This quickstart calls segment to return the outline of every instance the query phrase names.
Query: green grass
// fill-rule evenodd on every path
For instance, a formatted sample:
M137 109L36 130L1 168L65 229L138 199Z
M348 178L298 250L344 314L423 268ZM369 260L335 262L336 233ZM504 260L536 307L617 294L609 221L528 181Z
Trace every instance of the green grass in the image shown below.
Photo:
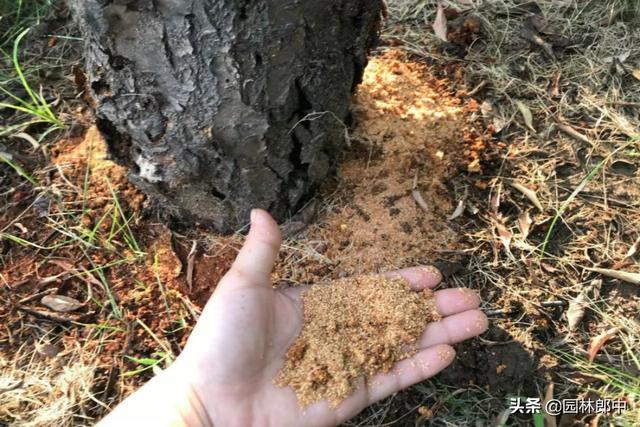
M591 170L582 180L567 199L562 203L553 218L549 228L542 243L540 253L541 258L545 257L546 253L546 249L552 237L556 224L566 210L576 198L601 170L618 152L623 151L630 147L632 145L640 141L640 137L636 137L612 151Z
M52 110L42 91L35 91L27 80L19 60L19 55L20 43L29 31L27 28L17 36L13 44L13 50L10 58L16 75L22 88L26 91L27 98L23 99L16 95L11 90L4 87L4 85L0 86L0 91L10 98L13 102L0 102L0 108L8 108L25 114L29 119L20 123L0 129L0 136L20 130L37 123L45 123L50 125L54 129L59 129L64 128L64 125L58 118Z
M14 162L8 157L4 153L0 152L0 161L6 164L16 172L20 176L25 179L35 187L39 186L38 185L37 181L20 166ZM0 137L2 133L0 129Z
M635 406L640 399L640 378L618 369L598 362L592 362L582 357L578 356L562 351L552 351L563 361L586 376L599 380L602 385L597 386L589 385L585 386L588 390L592 390L604 399L605 398L613 399L626 398L630 403L626 412L619 415L622 420L627 420L635 423L640 422L640 408Z
M42 89L38 89L29 80L37 80L36 67L29 66L27 70L20 60L22 47L21 43L32 27L40 23L47 11L53 5L53 0L17 0L13 2L3 2L0 6L0 109L9 109L19 114L9 119L13 122L0 127L0 136L8 135L23 131L33 125L45 124L49 127L43 131L39 140L54 130L64 128L64 124L53 111Z
M14 39L25 29L37 24L41 21L49 9L55 2L55 0L15 0L15 2L7 1L0 3L0 48L3 48L11 44Z

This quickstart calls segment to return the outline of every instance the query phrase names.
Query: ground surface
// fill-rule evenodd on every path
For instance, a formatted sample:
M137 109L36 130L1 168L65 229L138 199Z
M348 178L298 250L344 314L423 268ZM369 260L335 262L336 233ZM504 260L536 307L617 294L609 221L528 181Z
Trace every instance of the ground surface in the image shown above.
M458 347L458 361L441 375L370 408L347 425L532 425L534 417L505 413L508 397L607 397L628 399L630 410L621 416L586 416L588 423L631 425L639 423L639 267L636 256L640 245L640 152L638 138L640 119L640 36L633 2L540 1L536 2L450 1L437 20L435 3L398 0L389 3L389 17L382 41L354 98L354 124L339 172L300 216L313 219L304 230L298 216L283 226L287 238L274 277L274 284L301 284L419 264L437 264L447 276L443 286L468 286L481 292L493 326L484 336ZM35 425L89 424L176 357L200 310L242 243L241 233L226 238L202 230L170 231L148 214L143 196L127 182L125 171L110 161L83 96L83 82L74 30L63 17L37 27L38 9L24 10L20 23L34 26L20 49L21 67L35 91L26 89L11 59L2 57L1 86L34 108L0 109L0 257L0 424ZM3 50L9 54L19 30L1 27ZM557 425L573 425L579 417L565 415L556 419ZM5 23L18 18L14 10L4 11ZM447 43L433 33L441 34L447 20ZM18 102L4 91L2 102Z

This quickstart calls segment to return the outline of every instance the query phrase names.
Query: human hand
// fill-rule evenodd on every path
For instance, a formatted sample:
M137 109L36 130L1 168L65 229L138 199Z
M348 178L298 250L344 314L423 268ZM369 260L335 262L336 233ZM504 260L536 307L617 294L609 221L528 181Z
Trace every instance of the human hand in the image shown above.
M323 426L336 425L354 416L367 406L391 394L435 375L451 363L456 353L450 345L483 333L487 326L487 317L478 309L479 299L473 291L462 289L446 289L435 292L436 307L444 319L427 325L419 343L420 350L411 358L401 361L391 371L362 382L352 395L334 409L325 400L300 408L293 389L277 387L273 382L284 363L286 352L302 329L303 315L301 296L305 287L277 290L272 287L270 277L281 243L281 236L277 225L266 211L254 210L252 214L251 230L232 267L220 282L194 329L184 350L173 365L117 408L104 422L131 421L133 417L146 423L152 420L139 413L154 403L153 424L175 425L258 426ZM389 273L403 276L415 290L435 287L442 277L432 270L416 267Z

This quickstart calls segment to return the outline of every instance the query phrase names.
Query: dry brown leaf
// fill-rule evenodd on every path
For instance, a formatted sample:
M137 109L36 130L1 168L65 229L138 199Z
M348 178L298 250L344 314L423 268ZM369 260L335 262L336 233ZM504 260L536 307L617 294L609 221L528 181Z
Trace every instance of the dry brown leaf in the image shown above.
M618 270L607 269L592 267L594 268L586 268L586 269L603 275L609 277L623 281L629 283L640 285L640 273L634 273Z
M543 207L539 200L535 191L519 183L511 183L512 187L519 191L533 203L535 207L539 209L541 212L544 211Z
M28 229L21 223L19 222L15 222L13 225L20 230L20 232L24 234L28 233Z
M586 309L588 305L588 301L587 294L583 288L583 291L574 298L569 304L567 312L568 327L570 331L575 331L582 320L585 314Z
M629 249L625 256L625 259L630 259L634 257L638 252L640 248L640 236Z
M501 116L499 109L491 102L485 99L480 106L480 110L484 120L486 124L492 123L496 133L498 133L507 126L509 122Z
M459 201L457 206L453 213L447 218L450 221L455 219L461 216L465 209L465 200L463 199Z
M417 204L426 212L430 211L428 204L427 204L419 190L415 189L413 190L412 191L412 195Z
M45 295L41 300L41 304L56 312L69 312L77 310L83 306L79 301L73 298L61 295Z
M549 83L547 90L548 95L552 98L558 98L560 95L560 83L561 73L560 71L556 71L552 77L552 79Z
M591 294L591 299L595 300L599 299L602 283L602 279L593 279L589 285L585 286L577 296L573 300L569 302L567 313L568 326L570 331L574 331L578 326L585 314L586 309L589 304L589 294Z
M593 338L590 342L588 352L588 357L589 361L593 361L598 353L602 347L620 331L620 328L614 327L604 332Z
M521 101L520 100L516 100L516 104L522 115L524 119L526 125L532 132L536 132L535 128L533 126L533 116L528 106Z
M530 229L531 226L533 222L528 211L525 211L520 214L518 218L518 227L522 235L522 239L526 239L528 236Z
M448 42L447 33L447 19L444 10L444 8L441 3L438 3L436 17L434 22L432 26L434 33L439 39L445 42Z
M505 225L498 221L496 221L496 226L501 241L506 250L510 253L510 248L511 242L513 235L513 233L506 228Z

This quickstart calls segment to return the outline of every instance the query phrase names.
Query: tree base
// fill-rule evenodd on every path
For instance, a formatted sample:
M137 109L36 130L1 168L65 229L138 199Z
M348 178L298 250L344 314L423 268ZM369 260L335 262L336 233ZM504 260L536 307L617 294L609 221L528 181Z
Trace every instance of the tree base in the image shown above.
M124 1L70 0L85 37L89 87L96 101L97 123L115 159L129 168L131 181L146 193L162 216L184 225L200 223L224 232L234 232L247 224L251 208L265 208L282 222L299 209L335 168L336 158L342 148L352 91L360 81L367 62L367 52L377 36L382 4L365 0L253 0Z

